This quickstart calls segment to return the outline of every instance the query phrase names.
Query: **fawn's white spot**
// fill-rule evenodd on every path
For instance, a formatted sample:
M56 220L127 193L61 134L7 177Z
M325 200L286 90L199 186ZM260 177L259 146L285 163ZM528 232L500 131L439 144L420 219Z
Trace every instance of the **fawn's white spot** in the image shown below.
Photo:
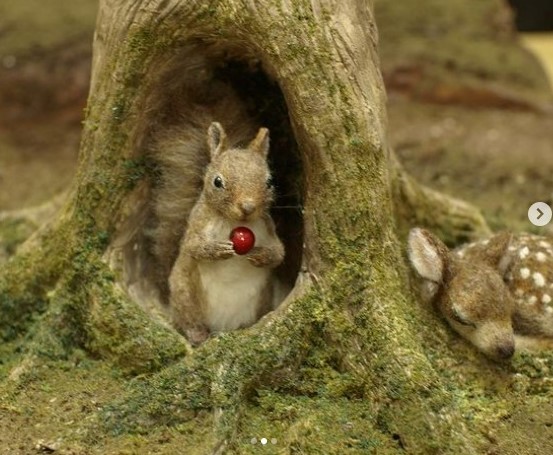
M544 294L541 299L542 303L546 304L550 303L552 299L551 299L550 295L546 294Z
M548 305L545 309L546 312L549 313L553 313L553 307L549 306Z
M545 241L540 241L539 244L541 247L546 248L551 248L551 244L549 242Z
M513 252L517 249L515 246L509 246L508 249L508 251Z
M529 255L529 248L526 246L519 251L519 255L520 259L524 259L525 257Z
M532 276L534 281L534 284L538 287L542 287L546 284L544 276L540 273L539 272L535 272Z
M524 290L520 288L519 288L515 290L515 296L518 296L519 297L523 295L524 294Z
M540 262L545 262L546 258L546 256L543 252L540 252L536 253L536 259Z
M520 271L520 276L524 279L525 279L529 278L530 274L530 270L527 268L521 268Z
M537 297L535 295L531 295L528 299L528 303L531 304L535 304L537 301Z

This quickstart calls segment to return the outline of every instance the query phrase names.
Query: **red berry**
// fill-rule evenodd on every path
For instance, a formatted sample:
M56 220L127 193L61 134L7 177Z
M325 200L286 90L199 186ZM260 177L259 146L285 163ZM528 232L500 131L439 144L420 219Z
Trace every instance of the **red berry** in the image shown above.
M249 228L242 226L233 229L230 235L230 239L233 244L233 248L235 252L239 255L243 255L249 252L253 248L255 241L255 235Z

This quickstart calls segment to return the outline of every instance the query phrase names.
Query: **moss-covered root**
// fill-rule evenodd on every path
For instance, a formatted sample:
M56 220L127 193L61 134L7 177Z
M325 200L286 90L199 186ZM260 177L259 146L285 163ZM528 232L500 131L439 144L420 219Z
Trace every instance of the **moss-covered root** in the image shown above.
M18 246L26 240L40 227L45 225L60 209L66 197L66 192L63 192L45 203L40 205L19 210L7 211L0 211L0 265L16 252Z
M464 425L453 394L447 392L453 385L446 386L421 351L422 342L416 334L423 317L401 317L412 304L398 297L397 289L390 287L382 293L375 288L353 283L350 268L338 268L325 278L342 288L346 301L355 302L360 299L371 303L356 308L349 319L330 296L335 295L335 289L313 289L281 310L250 329L221 335L207 342L186 358L149 377L137 378L131 385L127 395L107 409L101 418L103 431L117 434L150 433L160 426L195 426L194 420L211 413L213 429L210 439L214 450L229 453L254 453L251 438L271 434L279 441L278 448L287 447L297 453L322 453L326 454L361 453L378 446L387 454L408 446L413 453L470 453L481 441L480 433L469 434ZM351 439L350 426L366 432L363 437ZM374 280L390 280L379 272L374 272ZM315 434L315 428L328 428L328 434Z
M392 187L396 217L400 225L400 229L403 235L407 234L408 230L414 226L420 226L425 227L437 233L448 245L452 246L486 236L491 233L486 221L480 211L474 206L464 201L440 193L420 184L405 171L392 151L390 157L393 169Z
M2 272L0 276L0 340L9 341L25 333L29 326L47 306L47 293L57 278L61 261L61 253L53 257L50 243L38 247L33 251L17 255L2 266Z
M77 348L84 348L90 355L111 361L129 375L156 370L185 355L187 346L183 338L173 330L153 319L143 310L130 300L116 281L110 269L93 250L73 257L73 268L68 268L51 289L42 290L42 299L35 289L24 289L20 296L12 286L6 294L0 294L0 308L9 313L20 314L12 307L18 305L26 311L14 322L7 321L1 332L7 340L26 332L25 355L30 359L64 359ZM0 285L10 278L10 274L1 276ZM17 270L23 270L19 262L22 258L17 256Z
M48 337L62 338L68 348L75 345L83 347L91 354L111 361L128 373L133 374L156 370L185 355L186 345L185 340L173 330L153 319L130 299L118 284L108 267L97 256L82 264L82 268L73 271L59 283L56 289L50 293L50 301L48 313L49 321L39 325L46 331L53 331Z
M206 342L191 355L151 377L134 381L128 396L108 410L105 423L109 430L117 433L150 431L148 427L161 424L173 425L185 422L203 410L217 410L215 433L218 441L228 440L235 431L241 403L246 401L256 386L276 371L299 363L309 349L315 325L306 321L318 311L320 301L314 294L307 294L278 312L284 313L282 319L269 316L258 325L246 330L222 334Z
M27 220L18 218L0 219L0 264L5 263L9 257L15 253L18 246L22 243L36 230L37 226L33 223Z

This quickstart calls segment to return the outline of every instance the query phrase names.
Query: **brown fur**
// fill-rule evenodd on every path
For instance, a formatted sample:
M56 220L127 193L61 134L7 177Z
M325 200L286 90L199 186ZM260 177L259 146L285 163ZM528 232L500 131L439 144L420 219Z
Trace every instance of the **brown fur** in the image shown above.
M451 253L436 236L427 231L416 228L411 231L409 238L409 257L414 268L421 277L426 300L432 301L455 330L470 341L482 352L495 359L506 359L512 355L515 348L527 350L536 350L553 347L553 323L553 315L544 301L547 283L553 283L553 250L550 255L544 247L539 249L540 242L548 242L542 237L522 234L514 238L508 233L500 233L485 241L467 245ZM544 284L538 287L532 276L521 276L520 270L530 266L531 273L540 273L536 283L542 284L540 276L544 277ZM520 250L528 248L528 253L521 258ZM535 296L535 304L529 304L531 294ZM539 252L541 261L535 259ZM553 297L553 285L550 293Z
M224 119L224 126L227 133L227 143L232 147L245 143L255 134L256 124L248 116L245 109L229 87L225 87L225 94L221 93L221 97L206 105L193 105L189 107L187 116L182 116L179 124L161 132L156 137L150 152L158 166L160 178L153 191L153 217L156 221L155 227L149 232L153 242L153 255L156 262L156 281L165 301L168 297L167 280L178 253L178 245L186 229L188 218L202 191L204 174L210 161L209 149L206 139L206 131L213 120L217 118Z
M515 301L515 311L513 315L513 323L515 332L523 335L553 337L553 240L544 236L532 235L523 233L512 237L508 247L503 253L503 260L509 264L503 271L501 275ZM463 247L459 251L466 260L472 260L485 254L491 244L477 243ZM522 273L526 268L528 275Z
M211 161L206 168L202 190L190 213L175 261L169 277L169 299L173 314L174 322L178 329L184 332L193 344L202 343L212 330L212 322L208 319L207 294L211 286L217 286L217 282L209 285L202 281L200 265L237 258L231 242L228 238L232 227L248 224L257 226L262 233L261 245L256 246L243 258L254 267L273 269L283 261L284 249L277 235L274 224L269 214L270 203L273 199L273 188L268 182L271 177L267 163L268 143L268 131L262 128L246 148L227 148L228 139L224 130L220 124L214 122L208 129L208 139ZM260 290L245 307L250 306L257 319L271 309L275 279L271 272L267 277ZM237 279L247 283L250 278L247 266L244 274ZM236 327L231 324L220 329L229 330L244 326L240 324ZM222 307L227 304L224 300L216 303ZM221 186L214 184L218 179ZM259 286L255 281L252 286Z

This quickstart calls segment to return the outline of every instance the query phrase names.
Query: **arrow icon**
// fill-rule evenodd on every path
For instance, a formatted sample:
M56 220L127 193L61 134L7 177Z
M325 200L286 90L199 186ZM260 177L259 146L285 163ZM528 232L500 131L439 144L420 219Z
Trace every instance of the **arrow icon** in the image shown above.
M547 203L541 202L537 202L532 204L528 210L528 217L531 223L537 226L544 226L548 224L552 220L553 216L553 212L551 207Z

